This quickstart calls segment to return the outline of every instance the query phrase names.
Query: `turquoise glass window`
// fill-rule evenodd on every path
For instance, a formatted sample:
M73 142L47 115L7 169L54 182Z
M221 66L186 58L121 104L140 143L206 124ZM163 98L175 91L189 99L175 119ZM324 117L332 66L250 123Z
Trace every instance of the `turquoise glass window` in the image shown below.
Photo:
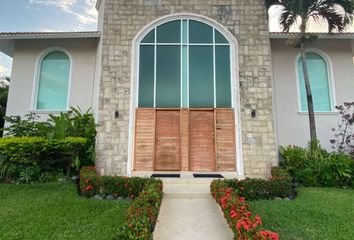
M190 46L190 69L189 84L190 88L189 97L190 100L189 105L192 108L214 107L214 103L213 70L213 46Z
M221 108L231 108L231 85L230 78L231 80L230 61L230 47L228 46L216 46L215 52L216 74L216 107Z
M161 108L180 108L180 95L181 91L180 84L180 62L181 64L180 55L180 46L158 46L157 49L156 77L156 107Z
M232 108L231 83L231 75L230 46L226 37L213 27L199 21L187 19L181 19L167 22L154 28L141 39L139 50L139 87L138 106L142 108Z
M68 56L64 53L60 51L54 51L45 56L42 61L40 66L40 70L38 87L36 107L39 110L66 110L67 108L69 79L70 73L70 60Z
M149 107L153 106L154 102L154 52L155 47L153 46L147 45L149 46L140 46L140 64L139 74L140 78L139 85L139 106L142 107Z
M315 53L307 53L307 60L309 75L311 89L313 98L314 108L314 112L327 112L332 110L331 103L331 97L329 81L328 67L325 59L321 56ZM303 70L301 59L299 59L298 64L298 71L300 90L301 107L301 111L306 112L308 111L307 98L304 79Z
M169 22L157 27L157 42L162 43L180 43L181 39L181 21L178 20L176 21Z

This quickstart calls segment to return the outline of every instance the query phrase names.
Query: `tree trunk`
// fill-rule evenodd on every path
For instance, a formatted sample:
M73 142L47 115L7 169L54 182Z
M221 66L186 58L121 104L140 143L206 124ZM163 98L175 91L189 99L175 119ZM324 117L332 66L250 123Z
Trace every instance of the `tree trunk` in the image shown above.
M304 43L301 43L301 61L303 69L304 79L306 91L308 107L309 122L310 128L310 135L311 141L313 141L317 140L316 128L314 110L312 93L310 83L308 69L306 58L306 49Z

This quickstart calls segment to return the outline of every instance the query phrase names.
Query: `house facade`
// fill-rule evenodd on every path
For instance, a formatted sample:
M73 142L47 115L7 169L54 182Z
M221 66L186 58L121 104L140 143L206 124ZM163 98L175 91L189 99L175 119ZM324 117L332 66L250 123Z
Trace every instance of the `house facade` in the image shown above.
M24 115L30 112L38 113L44 118L49 114L67 110L69 106L78 106L83 109L91 108L96 116L98 125L96 166L101 175L129 175L141 172L219 172L232 173L237 177L269 177L271 167L277 164L277 146L290 144L305 145L309 137L305 102L298 56L299 51L286 45L287 34L269 34L267 13L263 0L196 0L192 1L138 0L125 1L98 0L97 5L99 16L97 32L46 33L0 33L0 50L14 58L7 115ZM311 74L314 84L315 107L320 140L329 148L330 128L335 127L338 116L333 107L338 103L354 100L350 90L354 83L353 53L352 48L354 34L342 34L330 35L322 34L320 39L308 53Z

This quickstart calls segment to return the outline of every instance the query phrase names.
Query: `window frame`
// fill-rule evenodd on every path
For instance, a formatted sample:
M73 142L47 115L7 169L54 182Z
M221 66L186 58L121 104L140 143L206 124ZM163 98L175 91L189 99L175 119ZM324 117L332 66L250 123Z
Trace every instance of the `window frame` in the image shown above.
M317 49L311 48L306 50L306 54L311 53L315 54L321 57L324 61L326 65L329 90L330 106L331 107L330 111L314 111L314 113L318 115L324 114L336 114L337 112L335 108L336 104L335 85L334 81L333 66L331 61L328 55L322 51ZM300 53L296 56L295 61L295 71L297 90L298 112L298 114L303 115L307 115L309 111L303 111L302 109L301 94L300 79L299 72L299 67L298 63L299 63L301 57L301 53Z
M65 112L69 111L71 91L72 81L73 60L72 56L69 51L68 52L65 48L59 47L52 47L46 49L39 54L36 61L36 68L34 77L34 81L32 93L32 98L31 103L30 112L41 114L45 114L56 113ZM65 54L68 58L70 63L69 75L68 84L67 94L66 107L65 109L37 109L37 104L39 89L40 77L42 69L42 63L45 58L50 54L54 52L61 52Z
M190 108L190 75L189 66L190 46L211 46L213 50L213 85L214 97L213 101L214 103L213 107L208 108L217 108L216 85L216 46L229 46L230 80L230 92L231 90L230 98L231 108L235 108L234 84L233 62L234 61L232 54L232 42L223 32L223 30L214 25L200 19L182 16L182 17L166 19L153 26L146 29L137 42L136 55L137 53L136 76L136 107L139 107L139 94L140 72L140 46L154 46L154 90L153 108L158 108L156 104L156 64L157 46L179 46L181 59L180 70L180 108ZM196 21L208 25L212 30L213 43L190 43L189 29L190 25L190 21ZM180 39L179 43L158 43L157 34L158 36L158 27L173 21L180 21ZM182 72L183 64L183 47L187 47L187 74L186 87L187 85L186 94L187 102L186 106L183 106L183 70ZM143 43L144 38L152 31L154 31L154 43ZM216 32L219 32L229 43L216 43ZM187 28L186 39L186 43L184 43L183 32L183 25L185 20Z

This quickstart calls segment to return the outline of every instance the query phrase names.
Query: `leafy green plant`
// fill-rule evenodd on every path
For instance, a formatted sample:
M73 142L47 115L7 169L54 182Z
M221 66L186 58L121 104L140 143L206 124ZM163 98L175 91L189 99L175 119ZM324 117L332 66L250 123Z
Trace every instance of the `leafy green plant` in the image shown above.
M347 155L342 152L334 152L330 153L321 147L318 141L309 142L308 148L303 148L294 146L290 146L286 148L282 147L280 149L281 160L280 165L290 173L297 182L305 186L312 186L317 187L321 186L334 187L344 187L351 186L354 176L353 167L352 169L353 161L348 154Z
M117 235L115 239L120 240L153 240L153 233L157 219L163 196L163 184L161 180L151 180L148 181L139 195L133 203L127 212L124 224L118 230Z
M17 183L29 184L34 182L34 181L38 180L39 172L40 171L38 166L34 166L30 167L22 167L20 168L19 177Z
M4 129L6 133L5 135L8 136L19 137L28 136L47 137L47 133L48 133L51 126L48 122L40 122L40 117L33 113L29 113L31 114L26 114L23 119L19 116L8 116L4 117L4 121L5 120L9 126Z
M39 175L44 172L59 171L64 172L69 176L73 168L76 172L79 168L80 164L79 154L81 150L86 144L86 139L77 137L68 137L64 139L50 140L40 137L11 137L0 139L0 157L1 155L0 165L1 179L3 179L10 176L16 179L21 177L21 171L24 172L22 178L25 180L20 182L28 182L27 179L31 172L28 168L35 167L39 167ZM19 169L17 172L13 169ZM22 169L26 167L26 171Z

